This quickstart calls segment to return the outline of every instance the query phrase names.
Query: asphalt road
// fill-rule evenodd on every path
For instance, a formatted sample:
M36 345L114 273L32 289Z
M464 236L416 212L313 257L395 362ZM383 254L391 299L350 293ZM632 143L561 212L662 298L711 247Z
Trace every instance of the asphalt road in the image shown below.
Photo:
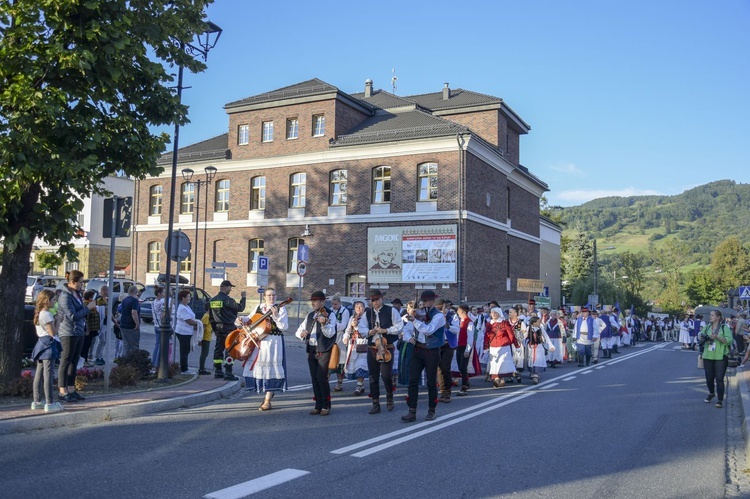
M403 388L398 391L396 410L368 416L369 399L352 395L353 384L334 396L332 414L326 417L307 415L313 406L303 351L292 337L288 351L289 391L275 398L272 412L259 412L260 397L242 392L235 399L131 420L0 436L0 477L4 497L241 497L262 488L261 497L442 497L668 498L687 497L724 497L727 411L702 402L707 392L694 353L679 350L679 344L645 344L584 370L570 365L546 371L539 385L522 384L495 390L481 380L473 381L469 395L438 406L438 420L425 424L426 394L421 393L417 423L405 424L399 420L406 411Z

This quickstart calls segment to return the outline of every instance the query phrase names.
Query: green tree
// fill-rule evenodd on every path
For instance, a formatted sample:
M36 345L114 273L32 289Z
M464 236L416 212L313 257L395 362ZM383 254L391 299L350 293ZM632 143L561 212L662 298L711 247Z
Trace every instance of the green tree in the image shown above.
M34 238L41 237L50 245L60 246L60 254L73 257L72 239L77 228L76 214L84 207L82 199L93 194L106 194L101 180L117 171L138 178L159 173L156 162L169 140L168 135L151 133L150 127L187 122L187 107L179 103L173 87L175 64L197 73L206 67L179 47L207 29L204 10L211 0L0 0L0 236L5 248L0 279L0 383L20 374L20 344L25 283Z
M726 295L718 285L712 271L706 268L702 268L689 273L686 291L691 307L703 304L720 304Z
M52 252L48 252L40 252L36 254L36 262L41 269L53 269L58 267L62 265L63 261L62 257L58 254Z
M584 279L591 273L593 262L593 240L585 233L580 225L577 225L573 234L567 245L567 250L564 255L565 263L565 274L564 278L572 282Z
M711 264L711 269L715 276L717 285L722 292L726 292L730 288L750 284L750 253L742 244L739 238L733 236L727 238L716 246L712 255Z
M633 253L629 251L621 252L617 257L617 262L619 265L619 271L623 277L621 285L630 293L636 296L640 296L643 290L643 282L645 277L644 270L647 264L646 257L643 253Z

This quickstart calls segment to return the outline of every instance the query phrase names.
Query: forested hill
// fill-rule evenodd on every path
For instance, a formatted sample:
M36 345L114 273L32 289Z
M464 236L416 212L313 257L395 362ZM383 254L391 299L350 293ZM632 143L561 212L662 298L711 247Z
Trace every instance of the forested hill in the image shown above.
M584 231L606 244L612 243L614 250L646 251L649 243L655 243L659 240L674 237L687 243L692 254L691 263L708 264L714 247L728 236L738 236L743 243L750 243L750 184L739 184L731 180L721 180L697 187L673 196L644 196L599 198L575 207L551 207L551 212L555 215L559 214L567 229L573 229L579 224Z

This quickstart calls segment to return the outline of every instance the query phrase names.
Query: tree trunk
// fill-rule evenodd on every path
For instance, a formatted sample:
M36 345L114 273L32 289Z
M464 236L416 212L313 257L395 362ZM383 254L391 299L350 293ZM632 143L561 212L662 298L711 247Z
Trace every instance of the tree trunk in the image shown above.
M12 253L6 246L2 259L2 271L0 271L0 383L4 383L10 380L20 377L22 366L22 334L24 322L24 309L26 282L30 267L29 260L33 245L20 243Z

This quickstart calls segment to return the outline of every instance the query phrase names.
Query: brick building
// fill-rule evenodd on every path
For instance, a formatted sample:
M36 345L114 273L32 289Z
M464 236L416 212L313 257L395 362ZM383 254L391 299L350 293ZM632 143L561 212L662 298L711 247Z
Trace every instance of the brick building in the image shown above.
M224 261L239 264L228 270L228 278L254 291L258 281L258 255L269 257L269 283L283 295L297 296L297 246L306 244L310 251L303 296L315 289L352 296L362 295L369 286L388 289L387 298L412 298L418 289L431 288L454 301L517 300L526 296L515 291L517 278L540 278L540 198L548 186L520 164L520 137L531 129L501 98L446 86L439 92L401 97L375 88L368 79L363 92L346 93L322 81L315 79L227 104L229 132L179 150L179 169L192 168L196 179L204 179L205 166L217 167L217 175L196 201L194 186L178 180L174 223L193 239L198 215L197 284L204 282L203 262ZM160 176L138 181L136 188L133 277L149 284L164 269L172 154L165 154L159 162L166 168ZM206 279L206 291L214 293L220 279ZM193 261L183 262L181 273L191 272ZM314 237L301 237L307 226ZM203 255L204 229L207 249Z

